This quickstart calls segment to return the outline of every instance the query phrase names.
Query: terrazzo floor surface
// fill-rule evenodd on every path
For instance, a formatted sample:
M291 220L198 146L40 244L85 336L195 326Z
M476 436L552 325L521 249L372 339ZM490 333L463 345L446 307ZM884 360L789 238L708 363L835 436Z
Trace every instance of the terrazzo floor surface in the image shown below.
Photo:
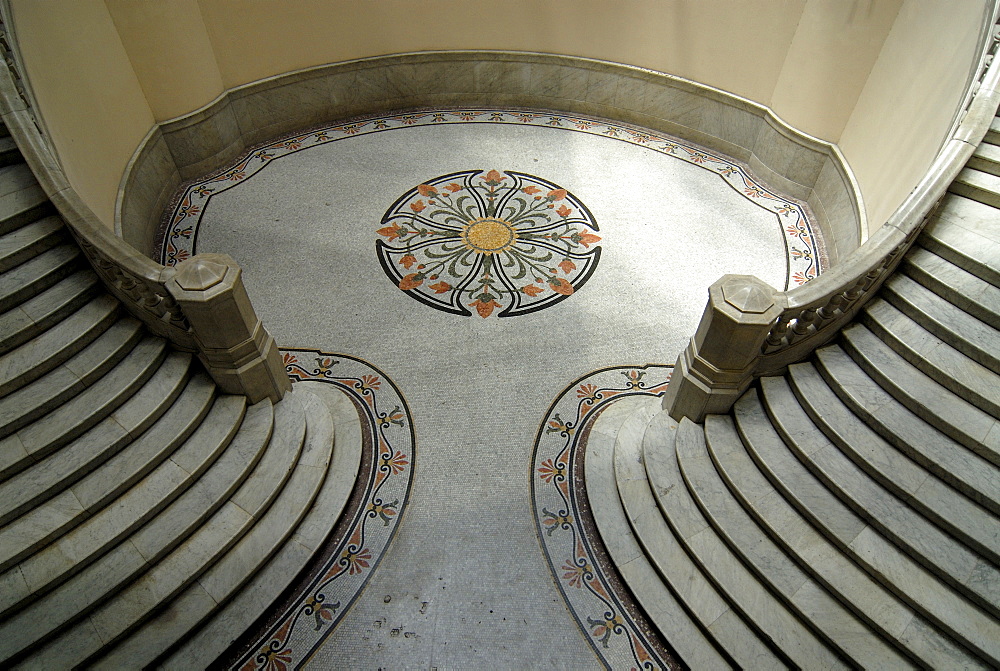
M172 238L193 252L225 252L239 261L252 302L281 347L345 353L372 363L392 380L409 406L416 438L411 494L392 543L358 599L310 659L312 668L599 668L606 663L566 605L542 550L529 488L533 442L550 404L569 384L594 370L617 365L671 364L695 330L710 284L726 273L752 274L783 290L794 272L795 246L804 236L788 238L788 213L726 180L726 161L699 163L688 153L666 151L668 140L638 141L569 123L551 125L544 114L528 124L507 113L505 122L465 122L455 113L438 123L427 114L412 124L372 121L361 130L331 132L313 146L280 145L289 153L235 179L216 177L201 184L228 185L205 196L192 215L193 186L180 204L194 233ZM450 245L437 254L466 253L455 274L413 278L435 247L414 248L414 260L404 259L402 230L412 234L422 225ZM518 244L540 259L540 236L554 255L520 278L497 265ZM517 198L545 215L518 228L509 222ZM433 213L469 194L463 217ZM499 305L485 317L480 309L483 285ZM381 265L376 241L402 250ZM535 309L500 318L512 302ZM599 259L581 282L580 266L591 260L599 247ZM452 313L430 303L438 297L452 301ZM495 264L482 285L485 257ZM572 272L556 264L574 258ZM420 286L401 291L407 277ZM187 252L168 247L175 261ZM396 205L399 217L382 220ZM468 293L453 293L467 281ZM506 207L489 209L506 197ZM472 171L461 178L437 178Z

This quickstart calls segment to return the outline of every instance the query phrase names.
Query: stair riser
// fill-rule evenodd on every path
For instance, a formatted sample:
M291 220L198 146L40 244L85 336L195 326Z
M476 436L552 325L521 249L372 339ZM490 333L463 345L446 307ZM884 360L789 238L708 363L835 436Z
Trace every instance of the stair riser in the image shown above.
M46 200L37 205L18 212L4 219L0 219L0 235L4 235L20 228L28 224L48 216L52 216L57 214L56 208L51 202Z
M83 269L87 266L79 253L76 257L52 269L28 283L24 283L16 290L0 298L0 312L4 312L13 308L44 291L70 275Z
M1000 315L978 301L972 300L965 294L958 291L953 287L941 281L924 268L910 261L908 257L904 257L902 268L909 277L961 309L994 328L1000 329Z
M33 322L26 328L13 333L0 335L0 356L25 343L57 324L98 295L102 288L99 282L95 282L77 293L60 305L58 309Z
M1000 194L969 184L955 181L948 187L948 191L977 201L996 208L1000 208Z
M33 240L31 244L5 256L0 259L0 273L6 272L49 249L61 244L66 244L72 241L70 237L64 230L58 230Z
M910 363L950 391L983 410L995 416L1000 416L1000 404L965 385L959 380L949 375L948 371L935 366L934 363L909 347L906 342L887 329L866 310L862 310L859 318L862 323L880 338L896 352Z

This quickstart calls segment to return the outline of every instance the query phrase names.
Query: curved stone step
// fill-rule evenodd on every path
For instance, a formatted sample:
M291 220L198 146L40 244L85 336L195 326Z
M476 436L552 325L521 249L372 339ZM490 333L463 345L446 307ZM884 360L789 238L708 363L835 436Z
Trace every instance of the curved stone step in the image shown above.
M126 449L118 453L98 469L73 486L71 492L80 504L78 526L70 522L73 528L1 575L0 584L24 582L24 590L0 590L0 618L25 605L25 599L42 595L88 566L108 547L146 520L150 513L142 511L155 509L150 503L150 497L142 498L137 491L128 492L133 486L160 466L178 446L188 439L208 414L215 396L215 385L205 373L196 373L189 380L184 390L167 412ZM155 485L156 478L152 477L143 483L143 487L164 499L164 506L172 499L169 491ZM125 511L132 517L116 524L108 521ZM119 496L123 496L116 509L105 510ZM20 581L11 574L16 573L22 577ZM217 413L213 421L220 420Z
M34 338L0 357L0 398L37 379L88 345L109 327L118 318L119 302L109 294L101 294L58 323Z
M979 202L953 194L948 194L929 223L922 229L918 242L924 247L995 286L1000 286L1000 232L989 233L995 227L996 209Z
M164 339L152 336L143 339L117 364L91 385L68 401L17 432L16 436L25 450L32 459L39 460L72 441L100 422L131 396L157 369L168 350Z
M995 329L1000 328L1000 288L984 280L926 249L915 245L903 258L902 267L907 275L949 302Z
M157 668L170 669L207 668L217 666L214 662L268 609L277 594L283 592L322 546L338 521L353 490L362 456L363 436L360 417L355 407L345 393L328 384L316 382L300 382L295 385L308 390L325 405L331 417L334 434L334 451L323 486L308 512L291 536L239 592L212 614L210 619L179 641L177 645L151 664ZM307 417L323 416L313 408L314 401L306 400Z
M55 214L55 209L26 163L18 163L0 168L0 234L5 234L38 219Z
M886 301L876 298L867 304L860 314L860 321L894 350L918 369L946 388L995 417L1000 416L1000 377L936 337Z
M75 517L67 521L50 514L51 521L59 525L50 530L43 524L50 519L37 520L27 529L39 536L48 534L45 544L36 542L18 555L24 560L0 576L0 583L14 585L23 583L23 589L2 595L0 617L5 617L16 609L26 607L28 598L35 599L46 594L80 572L187 492L187 499L178 505L182 510L212 495L205 485L188 493L200 477L215 466L218 459L230 447L236 456L228 457L234 464L241 457L230 443L244 424L257 430L243 428L243 441L250 440L256 435L271 435L271 414L259 411L244 419L245 400L240 397L224 396L215 399L204 419L184 441L149 473L114 500L87 517L90 512L69 489L62 496L71 497L78 507ZM51 501L24 517L29 517L52 505ZM30 536L22 531L23 545L30 543ZM80 525L63 534L65 527L74 523ZM223 461L217 468L226 470L231 468ZM21 518L7 529L14 528L25 518ZM210 476L205 482L215 482L218 478ZM165 519L176 513L166 513Z
M140 322L130 318L120 318L84 349L37 380L0 399L0 436L7 436L30 424L84 390L121 361L137 344L145 334ZM14 445L14 441L0 440L0 482L31 462L24 449L9 452L3 448L9 445ZM23 463L18 463L12 458L15 454L24 456Z
M884 283L879 295L920 324L929 331L974 360L1000 375L1000 332L957 307L903 274L895 273Z
M74 244L62 244L47 250L12 269L0 275L0 312L5 312L16 307L21 303L40 293L69 275L85 267L81 249Z
M733 616L724 614L718 623L712 623L721 613L729 612L724 606L716 611L705 599L691 599L691 595L682 590L679 597L668 586L668 580L656 570L657 557L674 567L675 574L694 566L676 543L670 544L669 539L649 532L649 527L657 525L669 533L649 489L635 488L629 500L621 499L615 474L616 440L621 426L631 415L646 406L648 415L660 413L660 401L636 396L616 400L598 416L592 427L586 447L584 480L594 519L609 556L665 640L669 640L679 656L693 668L721 668L736 666L736 662L715 642L715 635L694 616L685 603L685 599L712 615L707 624L724 629ZM626 444L620 448L639 464L642 447ZM641 545L635 534L644 532L646 537ZM774 659L765 649L764 661ZM639 521L632 520L630 507Z
M829 386L851 411L863 420L885 440L943 480L995 514L1000 514L1000 482L996 476L998 467L989 457L994 455L983 448L977 453L944 435L893 399L891 395L877 386L857 364L839 347L831 346L816 351L816 367Z
M911 667L915 662L907 656L905 647L897 649L893 643L902 626L885 629L872 630L872 621L866 622L845 607L765 533L734 497L718 472L708 450L732 451L743 448L730 417L709 415L704 424L705 442L681 441L677 442L677 461L687 486L702 513L730 550L768 591L776 596L799 620L844 657L865 668L882 667Z
M271 437L272 410L269 402L258 403L244 415L245 397L220 397L221 404L217 419L227 418L230 423L203 427L165 462L168 488L182 481L186 488L167 505L162 499L162 492L142 488L135 494L151 498L144 507L156 515L125 538L122 529L135 528L137 513L122 505L137 497L123 497L109 507L97 523L89 528L98 543L78 533L75 539L100 557L45 595L29 602L27 606L0 623L0 662L26 653L37 654L43 644L55 639L56 643L45 648L59 647L58 641L79 626L88 627L94 610L120 596L123 590L135 590L141 577L178 547L187 548L192 535L204 529L204 523L225 507L226 501L253 469ZM29 586L50 579L48 575L24 574ZM59 663L49 668L68 668L72 663ZM206 446L215 452L206 458ZM200 468L200 475L188 477Z
M83 662L89 668L119 669L129 666L146 666L151 664L207 621L250 581L266 562L285 545L307 514L314 506L329 472L334 450L334 425L326 406L303 388L294 388L281 403L297 397L302 406L307 426L305 443L293 470L272 505L254 516L253 526L244 536L193 583L140 628L111 649ZM266 591L275 596L279 594L273 585ZM327 511L335 519L339 516L332 511Z
M885 441L844 405L811 364L792 366L787 378L799 403L823 434L870 477L933 522L981 554L995 560L1000 549L1000 519L943 481Z
M674 491L682 492L677 498L687 499L683 509L667 504L666 497L657 497L662 513L674 529L685 548L703 573L721 593L734 610L738 611L761 637L800 668L839 668L845 666L845 662L827 643L770 593L729 549L702 513L692 493L685 482L679 465L680 455L706 449L704 432L702 427L685 419L680 422L675 441L676 450ZM661 489L659 481L654 481L655 492ZM684 520L673 523L682 514ZM686 527L687 531L677 531Z
M83 269L78 271L16 307L0 315L0 354L3 354L41 334L81 307L103 289L103 285L91 269Z
M768 534L808 572L861 618L931 668L975 668L983 665L947 637L943 635L887 589L867 575L843 550L866 527L865 523L842 504L810 473L802 468L783 469L779 466L786 460L796 461L770 423L755 389L751 389L733 407L739 434L734 437L709 443L710 455L724 481L746 510ZM822 510L828 528L814 529L810 508ZM756 461L766 455L772 458L771 469L763 472ZM738 431L727 416L727 431ZM834 533L834 538L828 538L824 533ZM783 478L790 481L782 486Z
M54 246L68 241L68 235L61 219L55 216L49 216L28 224L16 230L0 236L0 273L4 273L18 265Z
M42 647L34 649L25 663L31 666L53 668L83 665L90 666L101 652L121 642L170 606L171 602L202 577L252 530L256 520L266 514L284 490L284 486L293 473L305 440L305 420L298 403L293 396L288 404L282 403L274 407L274 431L264 446L264 452L246 479L242 479L242 464L233 464L235 472L227 474L236 484L224 489L221 502L188 533L182 535L180 544L172 533L153 533L148 525L128 539L131 545L144 560L143 566L115 594L92 610L87 619L74 623L71 628L96 633L96 638L88 637L82 647L67 645L66 641L73 640L65 629ZM245 461L255 461L248 455L243 455ZM264 405L270 410L270 403L264 400ZM223 488L217 482L214 491ZM259 445L254 452L261 454ZM164 537L172 539L165 544Z
M112 457L155 422L170 406L183 389L190 371L191 355L179 352L169 353L156 371L117 409L78 438L0 485L0 526L73 484Z
M709 658L707 668L730 666L734 668L788 668L792 663L780 657L766 645L708 580L685 550L663 516L654 495L654 483L646 478L650 468L657 469L659 459L675 463L674 446L677 425L666 412L659 411L648 422L640 444L615 440L608 456L621 513L632 533L623 538L616 538L614 546L602 528L602 534L610 551L623 572L648 565L653 575L644 572L628 581L637 597L645 596L662 585L681 614L676 616L676 623L657 617L657 625L663 632L682 624L697 633L693 642L676 637L666 639L673 645L686 645L687 655L678 651L693 668L701 668L693 660Z
M950 538L877 485L819 433L796 401L784 378L761 378L768 414L783 441L820 481L868 523L847 545L855 561L912 607L989 663L996 664L1000 650L1000 627L995 616L984 612L966 597L973 597L996 606L992 600L978 593L992 589L978 580L977 571L990 568L989 564ZM792 460L784 460L785 468L793 467ZM896 543L908 548L901 552Z
M1000 175L1000 147L988 142L982 142L976 149L966 165L972 168L995 175Z
M991 207L1000 208L1000 177L974 168L965 167L959 174L953 182L948 187L949 191L978 201Z
M841 337L842 347L869 377L900 404L949 437L995 463L1000 463L1000 423L992 416L948 390L917 369L861 324L853 324L843 331Z

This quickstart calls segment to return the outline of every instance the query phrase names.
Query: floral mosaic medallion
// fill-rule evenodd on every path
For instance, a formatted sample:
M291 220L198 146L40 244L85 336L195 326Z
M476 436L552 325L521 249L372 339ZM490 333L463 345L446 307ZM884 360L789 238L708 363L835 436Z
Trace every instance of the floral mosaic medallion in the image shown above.
M340 623L378 566L398 528L400 518L407 504L412 481L415 444L415 435L408 407L394 383L377 369L362 360L345 355L298 349L281 349L286 369L294 382L316 380L333 385L347 394L357 409L362 420L363 452L354 492L339 522L314 558L310 569L270 612L267 620L259 623L216 662L232 669L278 671L302 667L312 654Z
M598 227L588 208L567 190L538 177L512 171L493 171L472 170L445 175L419 185L399 198L383 216L376 243L377 255L386 274L398 287L420 302L448 313L469 316L473 307L480 317L508 317L539 310L566 299L582 287L596 269L600 256Z
M583 483L583 463L590 424L597 414L615 400L634 395L663 396L672 366L649 365L641 367L612 367L596 371L573 382L550 406L536 436L531 469L531 494L538 535L553 576L570 610L596 653L606 666L613 669L669 669L678 666L646 621L608 557L591 515Z

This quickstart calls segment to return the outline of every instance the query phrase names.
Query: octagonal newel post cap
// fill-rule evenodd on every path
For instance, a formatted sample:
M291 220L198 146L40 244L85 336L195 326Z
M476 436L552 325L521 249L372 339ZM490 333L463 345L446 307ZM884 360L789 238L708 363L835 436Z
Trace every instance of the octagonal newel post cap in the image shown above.
M169 282L172 294L179 300L204 300L230 289L239 281L240 267L228 254L198 254L178 264Z
M784 294L758 278L750 275L724 275L709 288L710 302L712 307L734 321L744 323L752 322L769 324L780 315L784 308Z

